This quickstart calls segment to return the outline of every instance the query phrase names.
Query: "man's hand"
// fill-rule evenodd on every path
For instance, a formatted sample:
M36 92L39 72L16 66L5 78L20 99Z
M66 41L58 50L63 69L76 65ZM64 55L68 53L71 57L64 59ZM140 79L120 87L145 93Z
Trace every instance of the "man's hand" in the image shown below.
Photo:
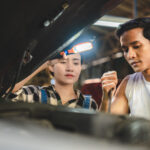
M110 71L105 73L104 73L102 77L101 76L102 88L104 93L107 94L111 91L109 90L113 90L113 94L114 93L118 82L117 73L116 71Z
M102 90L103 90L102 103L100 109L102 111L106 112L110 112L110 109L111 101L108 100L111 100L113 95L114 95L116 88L116 86L118 82L117 74L116 71L110 71L105 73L104 73L102 77L101 76Z

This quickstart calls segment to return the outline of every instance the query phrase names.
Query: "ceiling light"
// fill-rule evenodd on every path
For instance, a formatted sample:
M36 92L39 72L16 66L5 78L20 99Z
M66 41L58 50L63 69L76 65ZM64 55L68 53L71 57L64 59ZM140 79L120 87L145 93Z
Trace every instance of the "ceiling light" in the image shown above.
M109 27L113 27L117 28L121 23L117 22L103 21L98 20L98 21L93 24L96 25Z
M120 24L125 23L125 22L131 20L129 18L119 17L106 15L104 16L98 20L98 21L93 24L94 25L103 26L117 28Z

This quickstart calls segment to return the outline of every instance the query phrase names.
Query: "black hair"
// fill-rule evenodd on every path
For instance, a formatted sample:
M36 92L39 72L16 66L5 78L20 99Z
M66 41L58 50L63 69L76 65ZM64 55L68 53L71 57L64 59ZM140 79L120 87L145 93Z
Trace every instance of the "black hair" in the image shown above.
M143 18L137 18L129 21L125 23L120 25L116 31L116 35L120 40L120 36L125 32L132 29L137 28L143 28L143 36L149 40L150 40L150 17L145 17Z
M64 56L60 55L60 54L59 52L56 56L55 54L55 57L53 57L50 59L48 60L59 59L60 59ZM83 54L81 53L79 53L81 57L81 65L82 65L84 61L83 60ZM67 55L75 54L76 53L71 53Z
M80 53L81 59L81 66L84 62L84 60L83 53Z

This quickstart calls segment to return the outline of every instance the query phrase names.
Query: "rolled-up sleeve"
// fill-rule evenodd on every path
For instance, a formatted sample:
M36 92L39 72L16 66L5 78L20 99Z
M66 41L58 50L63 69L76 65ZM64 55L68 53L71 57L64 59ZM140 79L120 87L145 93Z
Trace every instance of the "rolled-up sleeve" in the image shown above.
M41 94L40 87L32 85L28 86L23 86L21 89L14 93L10 95L11 100L15 102L20 101L28 102L31 103L35 102L39 102L40 98L41 98Z

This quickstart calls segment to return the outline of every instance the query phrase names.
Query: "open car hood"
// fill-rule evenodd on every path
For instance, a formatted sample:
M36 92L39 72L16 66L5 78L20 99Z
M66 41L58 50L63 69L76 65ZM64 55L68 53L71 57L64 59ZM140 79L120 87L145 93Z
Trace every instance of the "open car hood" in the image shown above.
M75 39L77 38L78 33L87 27L98 19L108 11L113 8L123 0L70 0L66 1L62 0L29 0L31 1L23 0L18 0L8 1L6 0L0 3L1 19L0 30L1 35L0 74L0 94L1 96L12 83L18 71L21 73L18 80L20 80L31 73L37 67L47 59L54 56L58 52L62 50ZM150 121L144 119L132 118L125 116L116 116L108 114L96 113L90 110L65 108L63 106L59 107L44 104L34 103L33 104L21 102L16 103L8 102L4 99L0 98L0 117L1 139L0 144L3 149L19 149L21 148L26 149L29 147L36 150L41 149L45 146L44 149L48 149L54 145L55 149L59 147L67 149L82 149L84 143L86 149L92 148L95 149L104 146L105 149L107 144L111 142L109 141L105 144L102 139L116 140L125 143L135 144L140 143L137 147L127 147L126 149L145 149L138 146L143 145L149 148L150 130ZM72 133L81 133L87 135L87 140L79 134L77 137L82 145L78 145L78 142L74 141L74 136ZM109 144L107 149L124 149L124 145L120 145L116 148L116 142L113 146ZM32 55L32 60L28 59L23 64L22 59L26 54ZM58 129L62 129L69 132L66 134L61 134ZM59 142L60 137L63 142L63 147ZM73 147L72 142L77 145ZM68 139L73 139L70 143ZM49 122L42 122L46 120ZM42 139L39 140L40 136ZM24 143L23 146L20 144ZM45 125L43 129L43 124Z
M1 48L0 61L0 95L3 95L6 90L12 83L19 69L21 69L20 74L18 80L22 79L28 75L42 63L57 52L62 50L74 40L78 37L78 33L84 29L89 25L93 23L107 12L119 4L122 0L72 0L66 0L68 1L60 0L29 0L31 1L23 0L16 0L10 1L6 0L1 2L0 8L1 22L0 27L1 39L0 50ZM32 60L27 60L25 64L20 65L24 56L29 56L32 55Z

